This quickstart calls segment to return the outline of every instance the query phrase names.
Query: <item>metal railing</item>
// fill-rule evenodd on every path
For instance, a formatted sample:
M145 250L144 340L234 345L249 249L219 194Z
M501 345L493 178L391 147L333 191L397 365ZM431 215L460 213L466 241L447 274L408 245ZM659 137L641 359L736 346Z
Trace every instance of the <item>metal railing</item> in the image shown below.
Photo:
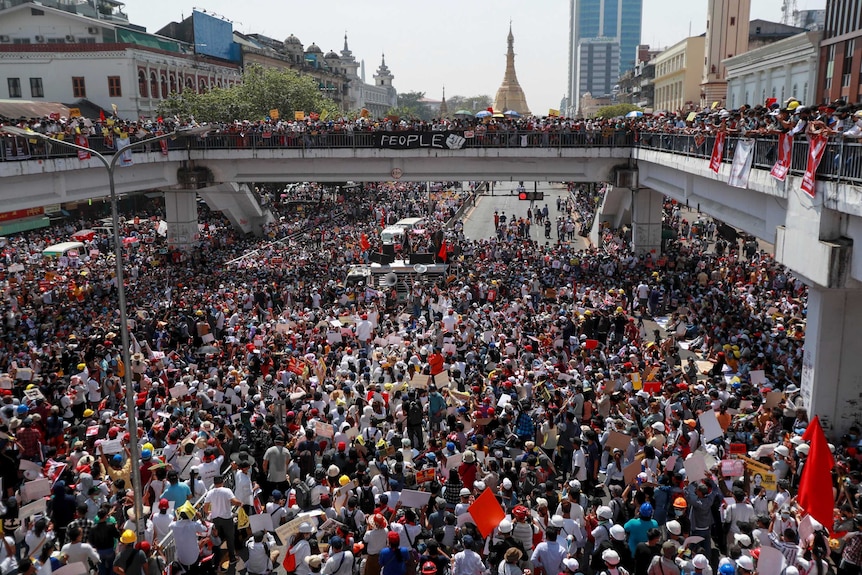
M475 132L465 142L463 148L503 149L554 148L641 148L706 159L710 159L715 137L684 134L620 131L606 130L599 131L546 132L542 131ZM303 150L326 149L380 149L375 144L375 137L381 132L351 131L286 133L272 132L228 133L217 130L202 138L167 141L168 150L263 150L280 149ZM838 180L862 184L862 144L835 137L829 143L817 173L818 179ZM23 138L0 138L0 162L76 157L76 152L39 140L28 141ZM756 140L752 166L756 169L771 170L777 156L777 136L760 136ZM805 172L809 144L806 137L795 138L790 174L799 175ZM111 154L113 150L102 136L93 136L88 139L88 146L101 153ZM726 137L722 161L731 162L739 136ZM152 144L134 152L138 153L159 151L159 144Z
M173 532L171 529L158 543L162 553L164 555L167 565L171 565L176 559L176 542L173 536ZM206 492L193 504L196 509L200 510L206 496Z
M817 172L817 179L846 181L856 183L862 183L862 144L847 141L839 138L829 142ZM715 140L714 136L701 137L693 135L654 133L641 133L637 147L692 157L710 159ZM752 168L770 171L778 158L778 138L773 136L755 138L754 154ZM793 143L792 157L790 173L796 175L804 174L808 161L809 141L805 138L796 138ZM732 162L737 143L744 138L736 137L728 137L725 141L722 159L723 164Z

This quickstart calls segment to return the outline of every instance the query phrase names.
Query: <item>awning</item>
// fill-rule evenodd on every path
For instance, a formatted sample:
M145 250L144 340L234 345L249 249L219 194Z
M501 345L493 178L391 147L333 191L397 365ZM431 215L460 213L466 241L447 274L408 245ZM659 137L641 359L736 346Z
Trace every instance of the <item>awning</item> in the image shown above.
M61 116L69 117L69 108L61 103L24 100L14 99L0 99L0 118L5 118L13 120L17 120L20 118L41 118L49 115L53 113L57 113Z
M118 27L117 30L117 41L121 43L128 43L162 50L176 53L180 52L179 43L160 39L150 34L142 33L127 29Z

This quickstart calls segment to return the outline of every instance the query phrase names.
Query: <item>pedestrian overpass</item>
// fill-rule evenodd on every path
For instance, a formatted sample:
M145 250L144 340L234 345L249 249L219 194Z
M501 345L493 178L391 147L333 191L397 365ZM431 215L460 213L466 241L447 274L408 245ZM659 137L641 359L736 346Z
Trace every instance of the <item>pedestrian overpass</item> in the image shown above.
M862 333L862 254L853 249L856 238L862 239L862 154L857 146L839 142L829 144L820 167L814 198L802 192L799 185L808 160L808 142L795 143L788 177L782 183L768 173L775 161L775 139L762 138L754 146L751 172L745 189L727 184L737 138L727 138L718 174L708 168L713 139L686 135L614 133L515 133L486 135L481 141L464 133L369 133L290 136L219 134L200 139L172 142L165 155L158 148L133 154L134 165L116 170L117 193L157 189L165 191L168 226L196 234L196 193L247 232L267 219L249 187L252 183L304 181L332 182L461 180L609 182L613 185L599 218L622 221L621 214L629 212L635 248L642 253L660 251L663 195L709 214L737 228L776 245L776 259L790 268L809 285L806 345L799 382L809 409L838 431L862 419L862 356L857 349ZM6 146L0 161L0 200L8 211L107 196L107 176L96 160L80 160L55 147L29 150L29 157L9 157Z

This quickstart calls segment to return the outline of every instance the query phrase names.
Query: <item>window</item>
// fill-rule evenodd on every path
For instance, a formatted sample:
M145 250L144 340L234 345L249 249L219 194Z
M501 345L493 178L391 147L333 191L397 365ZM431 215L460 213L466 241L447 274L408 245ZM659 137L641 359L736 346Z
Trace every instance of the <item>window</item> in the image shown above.
M86 94L85 77L72 77L73 91L73 97L78 98L86 98Z
M48 38L46 41L47 44L64 44L66 43L65 38Z
M734 26L736 21L736 18L732 16L730 18L730 26Z
M11 77L7 79L9 98L22 98L20 78L11 78Z
M31 44L31 42L30 38L17 38L13 39L13 44L19 45L30 44Z
M44 92L42 78L30 78L30 90L32 98L44 98Z
M121 81L119 76L108 76L107 81L108 79L109 97L122 97Z
M144 70L139 70L138 76L139 90L139 95L144 98L148 97L148 88L147 83L146 74Z
M31 8L31 16L44 16L45 12L41 9Z

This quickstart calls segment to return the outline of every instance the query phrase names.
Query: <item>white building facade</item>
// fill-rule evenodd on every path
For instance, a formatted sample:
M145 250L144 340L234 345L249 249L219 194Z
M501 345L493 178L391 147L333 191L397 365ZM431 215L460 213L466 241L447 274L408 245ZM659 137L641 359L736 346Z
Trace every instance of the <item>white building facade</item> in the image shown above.
M724 60L723 64L727 71L727 107L736 108L744 104L754 105L764 104L767 99L774 98L780 103L791 97L795 97L807 105L815 103L819 52L818 48L822 32L806 32L762 47L732 58Z
M115 105L119 116L125 118L154 117L159 104L173 92L180 93L185 90L204 91L214 87L228 87L241 82L241 71L238 65L194 54L192 48L176 41L61 10L31 3L19 5L0 11L0 98L23 99L71 104L83 100L88 100L109 111Z

